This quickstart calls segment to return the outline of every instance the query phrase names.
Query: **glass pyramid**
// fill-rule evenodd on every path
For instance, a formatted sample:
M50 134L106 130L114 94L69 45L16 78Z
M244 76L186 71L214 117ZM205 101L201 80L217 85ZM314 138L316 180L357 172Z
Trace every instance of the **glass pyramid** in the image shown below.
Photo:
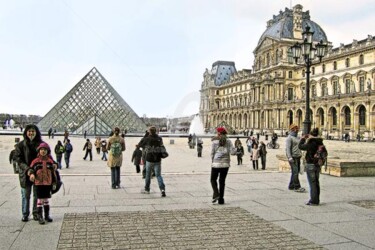
M86 130L88 135L108 135L114 127L119 127L121 131L126 130L129 132L144 132L146 129L146 125L101 74L95 67L87 74L43 117L43 119L37 124L41 131L47 131L52 128L59 132L69 131L72 134L83 134Z

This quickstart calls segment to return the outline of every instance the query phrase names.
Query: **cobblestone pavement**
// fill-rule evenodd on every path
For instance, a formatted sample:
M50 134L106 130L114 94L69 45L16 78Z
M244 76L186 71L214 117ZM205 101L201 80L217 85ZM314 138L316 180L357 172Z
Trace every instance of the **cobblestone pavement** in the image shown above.
M323 248L284 229L254 215L243 209L236 207L219 209L198 209L166 211L140 212L89 213L75 214L65 214L58 246L58 250L73 249L199 249L323 249Z

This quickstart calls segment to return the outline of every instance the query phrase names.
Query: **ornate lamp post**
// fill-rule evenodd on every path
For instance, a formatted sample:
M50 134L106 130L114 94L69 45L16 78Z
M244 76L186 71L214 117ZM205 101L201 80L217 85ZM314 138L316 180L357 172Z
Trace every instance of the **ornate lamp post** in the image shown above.
M326 52L327 45L323 43L322 39L319 43L314 44L312 40L314 32L310 31L310 27L306 26L305 30L302 34L303 38L303 43L297 43L291 47L290 46L289 54L288 58L290 63L294 63L298 65L306 67L306 87L305 91L306 101L306 108L303 132L305 134L309 134L311 128L310 109L310 70L311 66L321 63L323 57L325 56ZM319 60L314 63L316 56Z

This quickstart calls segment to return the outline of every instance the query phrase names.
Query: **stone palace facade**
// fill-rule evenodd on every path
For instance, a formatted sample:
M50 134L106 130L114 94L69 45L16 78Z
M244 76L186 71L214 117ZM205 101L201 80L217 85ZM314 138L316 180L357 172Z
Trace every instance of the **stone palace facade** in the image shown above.
M328 41L324 30L317 24L311 20L309 11L304 12L302 5L297 5L291 9L286 8L267 22L267 28L260 38L257 46L254 51L254 60L252 69L236 70L234 62L220 61L213 63L211 70L206 69L203 75L204 79L201 86L200 116L206 129L212 129L224 123L238 132L248 129L252 129L256 132L285 134L290 124L295 123L302 127L305 115L305 105L306 67L287 62L289 49L297 42L302 42L302 34L304 27L309 26L314 33L313 41L318 43L321 39L328 44L327 53L321 63L312 66L310 77L310 102L312 127L319 127L325 137L341 138L342 134L348 133L354 139L359 133L363 139L375 139L375 38L371 35L362 40L355 40L350 44L342 44L336 48L332 48L332 43Z

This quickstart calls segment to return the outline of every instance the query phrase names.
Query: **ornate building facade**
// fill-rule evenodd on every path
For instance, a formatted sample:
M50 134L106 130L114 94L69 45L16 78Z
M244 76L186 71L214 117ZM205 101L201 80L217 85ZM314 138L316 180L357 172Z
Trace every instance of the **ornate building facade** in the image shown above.
M324 31L320 26L311 20L309 11L304 12L302 5L297 5L291 9L286 8L267 22L267 28L260 38L257 46L254 51L254 60L252 69L236 70L234 62L217 61L212 66L211 70L206 69L203 75L204 79L201 86L200 118L207 129L212 129L224 122L237 131L252 129L256 132L274 132L282 135L287 131L290 124L295 123L302 127L305 114L305 107L306 67L289 63L288 56L291 47L297 42L302 42L302 34L304 27L309 26L314 33L313 38L314 42L322 41L328 44L327 53L321 63L315 65L311 68L310 81L310 110L312 126L320 128L324 136L339 138L345 133L349 133L352 138L359 134L366 139L375 138L375 38L370 35L362 40L355 40L350 44L341 44L338 48L333 48Z

